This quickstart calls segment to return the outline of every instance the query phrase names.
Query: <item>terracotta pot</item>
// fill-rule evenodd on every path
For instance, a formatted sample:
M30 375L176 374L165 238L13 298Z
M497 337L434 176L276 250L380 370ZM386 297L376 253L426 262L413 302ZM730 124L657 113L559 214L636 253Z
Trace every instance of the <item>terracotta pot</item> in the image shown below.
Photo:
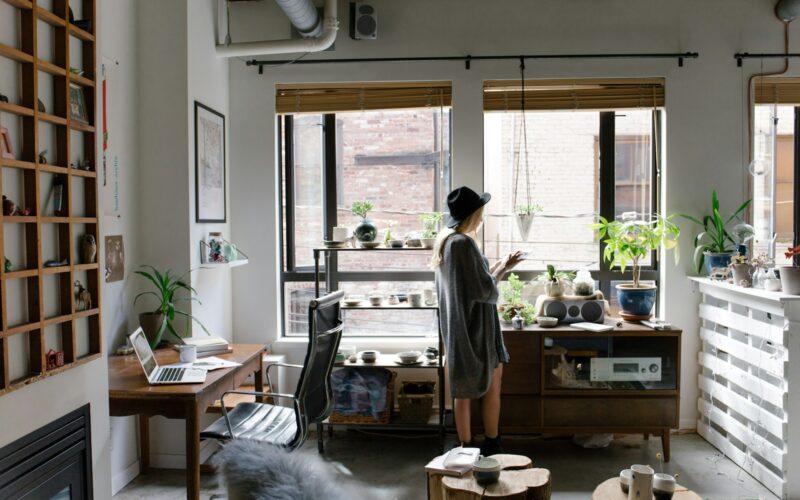
M140 325L151 347L155 347L155 341L159 330L163 322L164 317L162 313L150 312L145 313L140 313L139 316Z

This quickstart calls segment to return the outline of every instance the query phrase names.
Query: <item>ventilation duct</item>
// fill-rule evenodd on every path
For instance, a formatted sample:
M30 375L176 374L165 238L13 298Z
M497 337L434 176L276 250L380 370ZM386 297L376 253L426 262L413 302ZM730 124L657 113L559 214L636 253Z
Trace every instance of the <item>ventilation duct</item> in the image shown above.
M318 13L311 0L276 0L277 4L286 14L293 25L304 38L296 39L275 40L256 42L229 43L217 45L217 55L221 57L247 57L265 55L318 52L325 50L334 43L339 27L337 15L337 0L325 0L323 19L320 22Z

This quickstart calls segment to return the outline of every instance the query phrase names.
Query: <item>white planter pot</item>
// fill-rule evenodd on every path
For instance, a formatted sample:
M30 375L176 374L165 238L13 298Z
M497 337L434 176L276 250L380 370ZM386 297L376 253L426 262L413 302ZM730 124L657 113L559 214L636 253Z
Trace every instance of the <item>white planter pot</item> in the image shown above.
M553 282L548 280L545 284L545 290L547 295L554 298L563 296L564 290L563 284L559 281Z
M530 214L516 214L516 221L518 229L520 233L521 239L524 241L528 241L528 239L534 218L534 214L532 213Z

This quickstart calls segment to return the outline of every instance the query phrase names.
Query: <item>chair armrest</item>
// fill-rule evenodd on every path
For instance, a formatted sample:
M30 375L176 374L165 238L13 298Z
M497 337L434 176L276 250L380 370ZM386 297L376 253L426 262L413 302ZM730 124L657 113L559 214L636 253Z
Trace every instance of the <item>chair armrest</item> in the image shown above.
M272 367L277 366L285 367L290 368L298 368L302 369L304 365L292 364L279 362L276 362L265 365L265 373L267 384L271 389L273 389L269 374Z

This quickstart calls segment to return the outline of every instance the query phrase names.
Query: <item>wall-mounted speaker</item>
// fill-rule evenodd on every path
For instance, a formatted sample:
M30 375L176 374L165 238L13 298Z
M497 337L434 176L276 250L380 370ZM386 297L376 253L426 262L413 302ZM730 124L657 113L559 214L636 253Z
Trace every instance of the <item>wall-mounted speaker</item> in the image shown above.
M604 320L605 309L603 300L570 299L562 300L547 299L543 303L543 312L545 316L558 318L559 323L594 322L601 324Z
M375 8L373 4L365 1L350 2L350 37L355 40L373 40L377 38L377 16Z

